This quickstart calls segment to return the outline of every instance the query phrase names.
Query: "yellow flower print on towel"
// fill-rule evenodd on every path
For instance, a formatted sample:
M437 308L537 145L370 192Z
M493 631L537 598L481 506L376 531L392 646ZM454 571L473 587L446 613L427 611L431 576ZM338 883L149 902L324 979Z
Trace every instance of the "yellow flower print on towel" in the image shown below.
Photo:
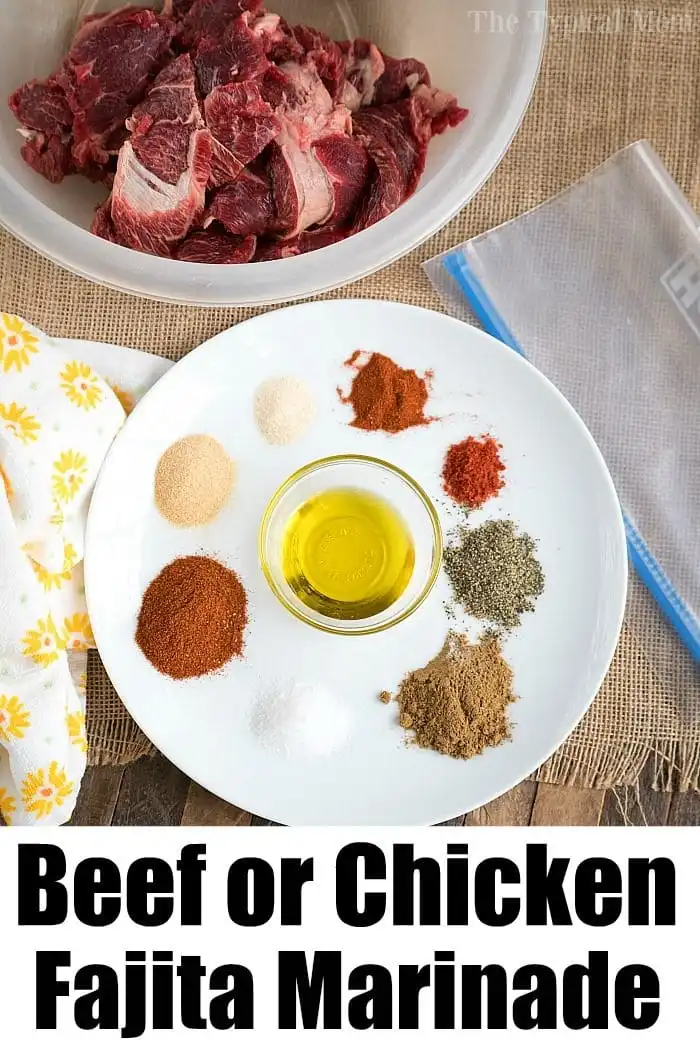
M13 796L9 795L5 788L0 787L0 815L6 824L10 825L12 821L11 819L12 815L16 810L16 800Z
M61 572L51 572L30 558L31 566L39 583L41 584L45 592L51 592L53 589L60 590L66 582L70 582L72 575L70 568L65 569Z
M63 529L65 522L65 515L63 509L58 501L54 499L53 501L54 507L54 512L49 519L49 524L58 529Z
M72 616L64 619L64 632L67 640L65 645L69 650L78 651L87 651L90 647L94 646L94 638L88 615L85 613L76 613Z
M6 472L0 463L0 481L3 485L7 496L8 502L12 501L14 494L13 488L9 478Z
M24 808L27 813L33 814L39 819L48 816L56 806L61 807L70 796L73 789L73 783L69 781L64 767L59 765L58 761L52 761L47 770L42 768L33 773L28 774L21 786Z
M119 401L127 417L132 412L135 406L135 397L130 393L111 381L107 380L107 382L112 391Z
M85 715L79 712L66 715L66 725L72 744L79 748L83 753L87 753L88 747L85 731Z
M28 631L22 639L23 649L23 655L30 658L36 663L45 668L57 661L60 653L66 649L67 641L67 635L63 629L60 633L55 626L52 616L50 614L45 620L40 619L36 628Z
M103 399L103 393L98 376L93 371L89 365L74 360L58 375L61 380L61 387L70 401L75 405L88 411L96 407Z
M4 427L25 445L36 440L41 427L34 416L29 413L27 409L13 402L9 405L0 403L0 421Z
M63 568L64 572L67 572L73 568L78 562L80 560L74 546L70 543L64 543L64 563Z
M56 500L61 503L67 503L73 500L84 484L87 472L87 457L72 450L68 450L62 453L53 465L54 473L52 477L53 489L53 494Z
M30 727L31 722L28 710L22 705L17 696L7 696L3 694L0 697L0 740L8 744L11 739L23 739L24 731Z
M5 373L9 373L13 368L20 372L30 363L30 355L39 353L39 339L25 325L19 317L0 312L0 364Z

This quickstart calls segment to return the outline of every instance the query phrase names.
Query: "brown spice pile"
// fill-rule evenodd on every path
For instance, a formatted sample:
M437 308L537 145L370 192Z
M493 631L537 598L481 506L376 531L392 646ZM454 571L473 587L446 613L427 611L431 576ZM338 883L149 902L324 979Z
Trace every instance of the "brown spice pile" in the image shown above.
M162 673L174 679L185 679L203 676L221 668L234 657L242 655L244 630L247 622L247 595L237 575L213 559L201 556L190 556L176 560L164 568L149 586L144 595L137 625L136 641L147 659Z
M338 393L343 403L352 405L355 415L352 426L364 430L397 433L411 427L426 425L434 421L423 413L429 397L428 383L433 374L429 372L422 378L415 370L403 369L387 356L373 352L364 363L360 363L366 353L358 349L345 364L358 369L349 395L345 397L339 388Z
M450 632L439 655L424 667L407 674L394 698L399 703L399 720L402 727L412 732L414 741L418 745L452 757L468 759L482 753L485 748L496 746L510 738L510 724L506 709L516 698L512 691L513 672L503 657L498 638L492 634L485 635L475 644L471 644L466 636ZM386 703L392 698L388 693L382 693L380 699Z

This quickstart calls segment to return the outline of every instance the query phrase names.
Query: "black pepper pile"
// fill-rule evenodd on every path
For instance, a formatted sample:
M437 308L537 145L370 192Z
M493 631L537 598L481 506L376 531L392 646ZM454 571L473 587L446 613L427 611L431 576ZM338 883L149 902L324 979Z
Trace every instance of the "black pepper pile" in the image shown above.
M522 613L533 611L535 599L543 593L545 582L543 570L535 555L535 543L529 535L517 533L515 524L509 520L488 521L475 529L462 525L455 532L444 554L444 565L456 599L466 612L477 619L489 622L502 628L511 629L520 625Z

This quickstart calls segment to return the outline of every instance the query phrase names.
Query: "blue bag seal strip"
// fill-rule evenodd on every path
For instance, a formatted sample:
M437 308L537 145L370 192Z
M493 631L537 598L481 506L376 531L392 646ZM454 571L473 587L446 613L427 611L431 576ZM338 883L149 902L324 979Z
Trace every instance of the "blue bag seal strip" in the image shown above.
M700 622L680 596L657 560L648 548L633 522L622 510L630 559L635 570L657 603L660 609L694 659L700 662ZM522 356L527 357L468 264L460 250L446 254L442 261L446 270L458 285L485 331Z

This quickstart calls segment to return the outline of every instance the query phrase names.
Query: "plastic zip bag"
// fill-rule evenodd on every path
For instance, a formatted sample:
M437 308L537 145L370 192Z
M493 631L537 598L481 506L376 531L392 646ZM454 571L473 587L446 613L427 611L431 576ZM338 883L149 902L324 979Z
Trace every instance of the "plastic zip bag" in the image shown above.
M696 217L650 145L641 141L619 152L583 180L545 204L426 263L426 272L454 314L465 317L469 306L485 329L523 354L556 384L583 418L605 456L623 504L631 563L695 660L700 660L700 241Z

